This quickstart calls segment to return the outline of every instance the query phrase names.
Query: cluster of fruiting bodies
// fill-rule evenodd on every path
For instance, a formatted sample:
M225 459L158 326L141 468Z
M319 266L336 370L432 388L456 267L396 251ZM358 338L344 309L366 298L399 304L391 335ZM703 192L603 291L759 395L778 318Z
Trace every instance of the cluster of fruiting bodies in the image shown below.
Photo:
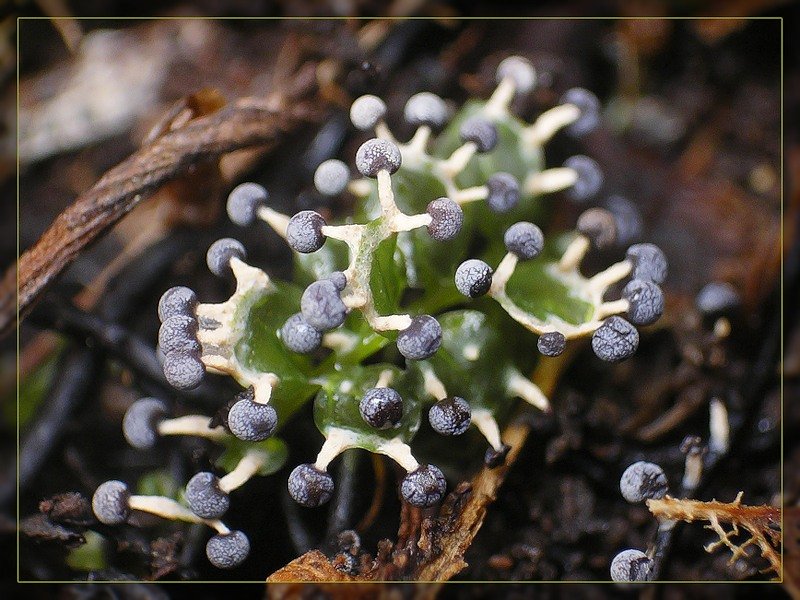
M343 224L328 224L320 213L306 210L289 217L271 208L265 188L248 182L233 189L226 204L231 221L244 227L262 219L296 251L296 285L273 281L263 270L247 264L244 246L230 237L213 243L206 257L211 272L237 280L234 294L222 304L200 303L190 288L172 288L161 297L159 345L166 379L179 390L197 387L206 371L231 375L245 388L221 425L211 428L207 417L193 415L171 418L163 401L144 398L131 407L123 423L127 439L138 448L152 447L161 435L200 435L222 442L233 437L256 444L226 476L198 472L185 487L185 506L174 499L134 496L122 482L106 482L95 494L95 513L105 523L120 523L133 508L166 517L206 523L218 531L207 546L209 560L218 567L233 567L247 556L248 542L244 533L229 531L220 520L229 506L229 493L263 470L267 457L262 443L304 403L313 398L315 421L325 440L315 460L294 468L288 480L289 494L309 508L328 502L335 487L327 467L343 450L360 448L392 457L407 474L399 486L402 499L417 507L432 507L446 492L446 478L436 465L418 463L408 444L420 428L424 404L432 430L444 436L463 435L474 424L489 444L485 459L488 466L501 465L507 451L498 424L518 397L545 411L549 400L525 374L536 363L535 347L545 358L562 354L569 339L589 336L597 357L612 362L631 357L640 342L636 326L652 324L663 312L662 284L667 266L663 253L651 244L632 245L623 260L588 278L580 272L581 261L592 248L611 248L623 238L619 214L592 207L579 216L576 229L548 240L532 219L545 217L540 195L563 190L574 202L584 202L599 192L604 179L597 164L586 156L573 156L561 167L544 169L543 145L562 127L577 136L592 130L599 120L598 100L587 90L570 89L559 104L527 125L508 110L514 96L532 90L536 73L527 60L511 56L497 67L497 88L487 101L471 100L453 116L448 103L425 91L409 98L403 117L417 129L408 143L397 142L385 120L387 107L377 96L362 96L353 103L350 117L357 130L376 132L355 153L356 180L342 160L328 160L318 167L313 181L320 195L355 197L353 217ZM627 277L621 299L606 300L607 290ZM481 259L469 258L478 240L485 244Z

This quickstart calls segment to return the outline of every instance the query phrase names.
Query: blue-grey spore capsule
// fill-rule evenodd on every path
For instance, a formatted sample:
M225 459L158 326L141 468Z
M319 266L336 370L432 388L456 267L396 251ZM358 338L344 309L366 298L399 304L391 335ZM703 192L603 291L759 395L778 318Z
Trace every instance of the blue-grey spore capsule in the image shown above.
M373 388L366 391L359 404L359 409L362 419L372 427L383 430L396 427L400 424L403 413L403 400L399 393L392 388L385 387L381 388Z
M363 143L356 152L355 161L358 170L364 177L376 178L380 171L385 170L392 174L396 172L400 167L402 162L402 157L399 149L396 144L388 140L380 138L373 138Z
M540 353L545 356L552 357L558 356L563 353L566 348L566 338L561 332L546 332L541 335L537 342L537 347Z
M509 211L516 207L520 199L520 187L519 182L516 177L509 173L505 172L497 172L490 176L486 183L488 191L486 199L487 204L492 211L499 213L504 213Z
M464 216L461 208L457 203L450 199L445 197L441 197L429 203L425 211L432 217L431 223L426 227L429 234L434 240L441 241L448 241L454 239L458 234L462 228Z
M250 550L250 544L246 535L242 531L234 530L228 533L215 535L208 540L206 547L206 553L211 564L220 569L230 569L239 565L248 557Z
M593 334L591 343L593 351L600 359L611 362L618 362L629 358L636 352L639 342L639 334L635 327L623 318L615 315L608 318L603 323Z
M640 582L648 580L653 568L653 562L647 555L640 551L635 549L629 549L623 551L616 555L611 564L610 571L611 580L618 582Z
M513 80L518 93L526 93L530 91L534 88L536 81L536 71L532 64L525 58L518 56L510 56L503 60L498 66L496 72L496 80L499 84L504 78L509 78Z
M98 487L95 492L92 499L92 508L95 515L99 521L107 525L116 525L125 522L130 514L130 509L128 503L131 494L127 485L121 481L115 480L105 482Z
M327 277L334 285L339 292L342 292L345 288L347 284L347 277L343 272L339 271L335 271Z
M341 299L336 285L329 279L314 282L307 287L301 298L301 313L307 323L319 331L326 331L340 326L345 320L347 313L347 309Z
M298 503L303 506L311 508L319 506L328 502L332 496L334 489L334 483L332 477L326 472L319 470L312 464L301 464L294 469L288 478L288 488L290 496Z
M198 352L189 350L175 350L166 354L163 365L163 371L168 383L177 389L182 390L187 390L195 388L200 384L205 374L205 367Z
M168 408L164 402L155 398L142 398L133 403L126 412L122 424L124 436L130 445L141 450L152 448L158 440L159 436L157 428L159 422L163 420L168 413Z
M223 516L228 510L230 503L229 495L219 488L220 479L211 472L199 472L190 479L186 486L186 499L192 512L201 518L210 519L217 519Z
M565 128L565 131L572 136L579 137L584 135L594 130L598 125L600 121L600 103L595 94L583 88L578 87L567 90L562 96L560 100L560 104L571 104L577 107L580 111L580 115L577 120Z
M275 429L278 420L277 411L269 404L259 403L246 397L235 403L229 411L227 419L228 427L233 435L242 440L255 442L264 440L271 436Z
M336 159L329 159L320 164L316 170L314 176L314 184L317 190L322 194L328 196L335 196L341 193L346 188L349 181L350 175L348 167L343 161Z
M397 348L404 357L411 360L423 360L433 355L438 349L441 344L442 336L442 330L438 321L430 315L420 315L413 318L408 328L399 332L397 339Z
M413 506L424 508L430 507L441 501L446 490L446 480L440 469L434 465L422 465L414 471L410 473L402 480L400 488L401 494L404 500Z
M194 291L187 287L183 286L176 286L167 290L161 297L158 304L158 312L159 320L163 322L171 317L180 315L181 316L194 317L198 301L197 297Z
M356 128L363 131L373 128L379 121L383 119L387 111L387 108L383 100L373 95L363 95L355 100L351 106L350 113L351 121Z
M230 263L233 258L237 258L243 261L246 257L246 251L243 245L239 241L232 238L222 238L211 245L207 253L207 264L209 269L213 274L221 277L226 276L231 273Z
M632 263L632 279L636 279L650 281L659 285L662 285L667 275L668 265L666 257L659 247L649 243L643 243L630 246L626 253L626 258Z
M483 261L476 259L468 259L460 264L455 273L455 285L459 292L470 298L476 298L485 295L491 287L493 271L489 265Z
M529 260L534 258L540 254L544 247L544 237L540 228L534 224L529 222L522 221L514 224L507 229L504 235L504 242L508 251L514 254L521 260Z
M604 203L605 208L611 212L615 219L617 227L617 242L618 246L625 247L641 239L644 226L641 213L637 205L628 199L618 195L614 195L609 197Z
M566 195L571 199L578 202L584 202L598 193L602 186L604 178L601 170L597 162L587 156L581 155L569 157L562 166L573 169L577 172L577 179L573 186L566 190Z
M165 320L160 326L158 338L158 343L165 355L175 350L199 351L201 346L197 339L198 325L198 321L193 317L181 315L175 315Z
M741 300L738 292L730 283L724 282L712 282L705 285L696 296L695 300L695 304L698 310L703 314L707 316L717 316L735 311L739 307Z
M471 410L470 406L465 399L457 396L453 396L441 400L435 403L430 409L428 415L429 422L434 431L442 435L453 436L460 435L467 431L471 422Z
M448 109L443 99L437 95L429 92L420 92L410 97L407 102L404 108L404 116L407 122L414 126L427 125L434 129L441 127L448 120Z
M620 480L620 491L625 500L632 503L639 503L649 499L659 499L664 497L668 490L668 481L662 468L658 465L650 462L639 461L630 465L623 473Z
M241 226L249 226L255 222L258 208L266 205L269 196L267 190L262 186L256 183L250 182L246 182L237 186L230 192L227 202L227 212L230 219L234 224Z
M300 253L311 253L320 249L325 242L326 238L322 232L322 228L326 225L324 218L317 212L309 210L298 212L298 213L291 217L287 226L286 235L287 242L291 248Z
M600 208L592 208L583 212L579 217L577 223L577 227L578 232L587 237L595 248L604 249L609 247L615 244L617 236L616 220L610 211Z
M463 142L471 142L475 143L479 153L483 153L491 151L496 146L498 139L498 132L496 126L486 118L475 115L466 119L461 125L459 129L459 133Z
M311 326L303 317L301 313L296 313L289 318L280 330L282 339L285 346L294 352L302 354L307 354L312 352L319 348L322 340L322 333Z
M653 282L634 279L629 282L623 290L622 295L629 303L627 315L632 324L642 326L652 324L660 318L664 309L664 296L660 287Z

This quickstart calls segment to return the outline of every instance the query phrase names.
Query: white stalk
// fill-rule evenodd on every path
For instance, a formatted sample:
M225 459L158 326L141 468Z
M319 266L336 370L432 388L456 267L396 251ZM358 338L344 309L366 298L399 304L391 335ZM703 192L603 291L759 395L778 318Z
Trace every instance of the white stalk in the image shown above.
M391 440L378 444L375 450L378 453L383 454L391 458L409 473L414 471L419 468L419 464L413 456L410 447L399 438L393 438Z
M496 295L504 292L507 283L513 274L518 262L518 258L514 253L508 252L501 261L494 273L492 277L492 283L489 291L490 295Z
M516 92L516 86L514 80L510 77L505 77L499 84L486 104L483 110L484 114L493 121L507 115L509 106Z
M730 438L730 426L727 409L724 403L718 398L712 398L709 407L710 419L709 424L710 428L709 451L722 455L726 454L729 448Z
M544 412L549 412L551 408L548 400L539 387L530 380L514 369L510 369L507 375L506 382L506 387L507 391L510 395L519 396L528 403L538 408Z
M417 130L407 146L407 150L414 155L424 154L429 139L431 135L431 128L427 125L422 125Z
M556 192L570 187L576 183L578 179L577 171L571 168L565 167L556 167L533 173L526 178L523 187L527 194L534 195Z
M534 123L527 127L522 133L522 139L523 143L531 147L537 147L541 146L553 137L557 131L566 126L571 124L579 118L581 113L579 108L572 104L563 104L552 108L546 111L539 116Z
M245 454L234 469L219 480L219 487L223 492L228 493L240 487L256 475L266 462L267 458L266 453L260 450L250 449Z
M611 315L626 313L629 308L629 302L624 299L619 299L619 300L601 303L595 311L594 316L595 319L603 319Z
M432 221L432 217L427 213L423 213L415 215L407 215L398 211L391 220L390 225L391 231L395 232L410 231L419 228L429 226Z
M558 266L559 270L563 272L575 271L578 267L590 248L590 241L588 237L581 235L577 235L570 243L559 261Z
M467 188L456 191L452 196L452 200L459 204L465 204L473 201L484 200L488 197L489 191L487 186L474 186L476 187Z
M386 369L381 372L377 381L375 385L376 388L387 388L392 381L394 377L394 372L390 369Z
M445 386L430 367L427 366L423 367L424 387L425 390L429 395L437 400L441 400L447 398L447 392Z
M454 151L449 158L439 163L438 166L439 171L447 178L452 179L465 168L467 164L477 151L477 145L473 142L466 142Z
M352 431L334 427L330 427L327 432L326 439L321 449L314 464L315 468L324 472L332 460L341 453L355 445L358 435L357 433Z
M591 292L598 292L603 291L615 283L623 279L629 275L632 269L632 264L628 260L623 260L598 273L587 281L586 288Z
M221 440L226 439L230 436L223 427L219 426L211 429L208 425L210 418L202 415L188 415L186 416L164 420L158 423L157 428L158 433L162 436L175 435L184 435L202 437L214 440Z
M262 206L258 208L257 214L258 218L264 221L279 235L286 240L286 233L290 217L278 212L271 208L266 206Z
M472 410L471 420L495 451L501 451L503 446L498 425L491 412L486 409L480 408Z
M169 520L178 520L193 523L199 523L207 525L211 527L221 534L226 534L231 532L220 520L214 520L204 519L196 515L189 509L170 498L161 496L132 495L129 499L128 504L130 509L145 512L156 515Z

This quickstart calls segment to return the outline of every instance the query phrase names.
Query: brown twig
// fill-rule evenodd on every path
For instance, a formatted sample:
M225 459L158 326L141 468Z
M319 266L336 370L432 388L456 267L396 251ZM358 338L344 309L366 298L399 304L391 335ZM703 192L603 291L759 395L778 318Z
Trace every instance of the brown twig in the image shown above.
M269 100L241 99L212 114L189 121L147 144L108 172L59 216L33 247L22 254L17 264L8 270L0 283L0 337L12 330L15 321L18 281L20 318L28 311L43 289L71 264L83 249L163 184L185 173L193 165L238 149L260 145L271 146L279 142L285 134L304 123L318 121L323 113L318 99L301 100L315 87L314 78L315 65L309 64L297 74L293 94Z

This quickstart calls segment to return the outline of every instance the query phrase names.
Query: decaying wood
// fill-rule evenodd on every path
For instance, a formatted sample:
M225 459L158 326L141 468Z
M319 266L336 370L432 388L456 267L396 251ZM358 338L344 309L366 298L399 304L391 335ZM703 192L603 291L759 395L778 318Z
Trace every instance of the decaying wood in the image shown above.
M255 146L274 146L288 133L302 124L321 120L324 113L320 100L308 96L315 87L315 65L310 64L297 75L294 93L268 100L241 99L209 115L190 120L145 145L127 159L107 172L97 183L78 197L74 203L58 216L51 226L32 247L21 255L18 264L8 270L0 283L0 337L13 329L17 307L17 282L20 319L28 311L43 289L70 265L84 248L166 182L184 174L195 165L235 150Z

